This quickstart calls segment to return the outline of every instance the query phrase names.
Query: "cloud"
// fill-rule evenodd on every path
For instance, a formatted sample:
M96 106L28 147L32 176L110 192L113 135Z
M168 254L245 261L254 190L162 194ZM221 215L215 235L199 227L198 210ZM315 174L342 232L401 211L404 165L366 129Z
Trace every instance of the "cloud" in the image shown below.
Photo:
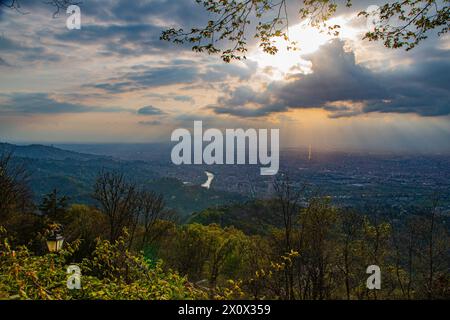
M381 72L376 72L356 62L354 53L345 51L343 41L335 40L323 46L315 53L304 57L312 62L312 73L308 74L299 73L291 76L287 80L271 82L263 91L257 91L248 86L238 88L233 91L226 92L225 96L219 98L217 104L208 107L218 114L226 114L243 117L260 117L267 116L273 113L286 111L290 109L321 108L329 112L333 118L354 116L360 114L373 112L392 113L413 113L423 116L442 116L450 114L450 62L444 58L443 50L437 50L433 52L434 58L423 61L418 61L413 64L392 70Z
M81 32L68 32L64 30L53 35L56 40L75 44L94 45L100 46L100 54L107 55L130 56L139 56L164 52L166 54L176 54L183 51L191 51L191 45L175 45L169 42L160 40L161 33L168 28L181 26L187 27L206 23L208 18L204 11L192 0L156 0L150 1L146 0L124 1L106 0L98 3L81 4L82 13L85 17Z
M0 52L5 52L11 55L7 60L16 67L23 66L25 62L33 63L38 62L60 62L71 53L81 48L87 48L92 52L91 59L101 59L107 56L130 57L146 56L154 54L162 54L175 56L184 51L191 52L190 45L175 45L169 42L160 40L161 32L169 27L193 25L207 22L207 17L204 12L194 1L188 0L173 1L169 0L146 0L124 1L114 0L92 1L88 3L80 3L82 14L82 30L76 31L70 31L65 28L66 13L61 11L57 18L53 20L54 6L45 4L40 1L20 0L22 11L30 14L22 15L12 10L0 10L2 27L10 39L0 35Z
M100 46L99 54L106 56L110 55L129 56L137 56L158 53L163 49L169 49L169 45L174 52L179 51L181 47L176 47L167 42L160 41L159 39L162 29L149 24L135 24L121 25L112 23L107 25L91 24L81 26L83 31L77 32L68 32L66 31L55 34L54 38L59 41L66 43L71 43L83 45L91 45Z
M7 61L0 57L0 66L6 67L10 67L11 66Z
M149 121L140 121L138 124L146 126L158 126L162 124L162 122L158 120L153 120Z
M114 107L105 107L105 108L65 102L57 100L45 93L16 93L12 94L6 94L0 96L5 98L0 103L0 113L5 112L9 113L30 114L51 114L74 113L99 112L122 112L128 110Z
M111 10L111 12L115 19L127 22L156 20L165 21L171 24L183 26L206 22L207 18L202 10L195 1L187 0L179 0L175 1L171 0L156 0L152 1L144 0L136 0L134 1L116 1Z
M0 36L0 51L13 51L28 50L28 47L24 46L21 44L4 36Z
M128 72L118 77L110 78L102 82L93 84L88 84L84 86L99 89L101 89L110 93L119 93L139 90L156 87L172 85L177 84L190 83L198 79L198 71L196 67L190 66L147 67L141 65L138 70Z
M38 61L57 62L61 60L61 58L59 55L49 52L45 47L41 46L30 46L11 39L4 36L0 36L0 52L11 55L21 62L34 62Z
M158 108L151 106L145 106L147 107L143 107L138 110L137 113L141 115L162 115L167 114Z
M172 97L175 101L184 102L188 102L195 103L195 101L193 97L184 95L176 95Z
M192 96L184 95L179 95L171 93L169 94L161 94L153 92L145 95L147 97L157 99L163 101L173 100L175 101L182 102L186 102L195 103L195 101L193 97Z
M208 65L206 71L201 75L201 79L208 82L215 82L222 81L226 78L236 78L243 81L249 80L253 76L257 69L257 63L250 61L245 61L242 63L232 63L228 64L222 63L216 64L216 63Z
M243 81L249 80L256 70L256 65L252 63L218 65L214 64L201 64L197 61L189 60L174 60L166 65L160 66L137 65L130 70L116 77L113 77L97 83L86 84L84 87L100 89L109 93L120 93L172 85L183 84L187 84L191 86L195 83L202 83L223 82L232 79ZM174 99L182 102L182 100L187 101L185 96L179 96Z

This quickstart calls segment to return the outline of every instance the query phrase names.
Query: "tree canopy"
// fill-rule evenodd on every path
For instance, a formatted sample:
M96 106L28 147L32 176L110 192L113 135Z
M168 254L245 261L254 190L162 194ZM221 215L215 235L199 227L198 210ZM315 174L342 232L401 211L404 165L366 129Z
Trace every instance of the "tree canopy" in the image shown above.
M258 39L259 45L265 52L272 55L277 53L279 49L275 41L278 37L287 40L287 50L296 50L302 45L290 40L289 34L289 13L297 9L299 19L305 21L308 25L337 36L340 31L341 25L331 23L331 19L341 7L352 8L353 0L347 0L336 1L330 0L299 0L291 2L284 0L194 0L199 4L213 17L205 26L193 28L189 30L172 28L166 30L161 34L161 39L180 44L191 43L193 51L211 54L220 54L225 62L244 59L248 50L249 34ZM427 38L430 32L434 31L441 35L448 32L450 11L448 4L449 0L434 1L428 0L401 0L387 3L376 9L377 19L372 30L368 30L363 38L370 41L382 41L387 48L403 48L411 50L423 40ZM374 15L373 11L360 11L359 16L369 18ZM248 28L255 28L249 32Z
M210 0L192 0L201 5L211 18L205 25L194 27L189 30L182 28L170 28L162 32L160 39L179 44L192 44L192 51L213 54L220 54L222 59L226 62L245 59L251 37L256 38L263 51L274 56L279 50L276 40L281 38L287 41L287 50L296 50L302 45L291 40L289 34L289 17L292 12L296 12L300 21L333 35L339 36L341 26L331 21L340 8L349 8L353 6L354 1L349 0ZM379 7L371 6L373 10L359 11L358 16L374 20L373 27L364 34L363 39L370 41L380 41L388 48L411 50L433 32L440 36L448 32L449 28L450 13L449 0L400 0L388 1ZM43 2L55 8L54 16L66 10L68 6L81 4L81 2L70 0L51 0ZM0 0L0 8L8 8L23 13L27 13L22 8L20 0Z
M53 15L55 16L59 14L61 12L65 12L66 9L71 5L77 5L81 3L82 2L77 1L67 0L45 0L44 4L52 6L55 10ZM12 9L17 11L21 13L28 13L22 9L21 1L19 0L0 0L0 8L3 8L1 7Z

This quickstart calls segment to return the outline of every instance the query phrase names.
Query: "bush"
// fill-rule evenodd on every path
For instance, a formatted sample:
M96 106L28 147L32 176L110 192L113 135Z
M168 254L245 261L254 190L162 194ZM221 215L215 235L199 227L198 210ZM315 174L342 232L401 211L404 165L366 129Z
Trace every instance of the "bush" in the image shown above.
M71 257L77 250L80 242L74 242L58 254L48 254L41 256L34 255L24 246L12 249L7 238L0 236L0 299L65 300L79 299L83 300L94 299L122 300L133 299L149 300L188 299L204 298L203 293L191 285L186 279L171 271L164 272L159 261L152 268L142 255L133 254L126 249L126 240L122 237L113 244L106 241L97 240L97 245L92 257L84 259L79 265L82 271L82 290L69 290L66 284L68 277L66 271ZM5 230L0 230L4 234Z

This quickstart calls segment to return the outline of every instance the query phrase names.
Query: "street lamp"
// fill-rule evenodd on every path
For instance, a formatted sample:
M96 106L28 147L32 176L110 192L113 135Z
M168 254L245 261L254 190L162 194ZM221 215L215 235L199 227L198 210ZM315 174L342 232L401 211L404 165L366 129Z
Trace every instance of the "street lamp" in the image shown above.
M51 253L55 253L59 252L62 248L64 240L64 237L61 235L59 230L53 230L49 237L46 239L48 249Z

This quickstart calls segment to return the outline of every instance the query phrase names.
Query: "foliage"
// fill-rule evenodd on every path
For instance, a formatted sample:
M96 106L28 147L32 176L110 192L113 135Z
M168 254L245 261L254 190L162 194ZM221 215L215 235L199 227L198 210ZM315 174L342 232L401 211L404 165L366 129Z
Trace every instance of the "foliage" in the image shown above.
M80 1L62 0L48 0L44 3L54 8L53 16L55 17L62 12L65 12L67 8L71 5L78 5L82 2ZM22 1L20 0L0 0L0 9L3 7L15 10L23 14L27 14L28 12L23 10L21 5Z
M193 281L198 281L214 289L220 277L232 276L234 271L239 269L241 264L241 253L246 251L245 245L248 239L242 232L234 228L227 228L223 229L214 224L206 226L198 224L190 224L179 228L172 231L170 235L171 238L164 248L165 249L160 251L164 261L183 274L188 274Z
M107 241L98 241L93 257L84 259L79 265L83 273L81 290L69 290L66 285L67 278L66 269L73 254L80 243L76 242L57 255L51 254L40 256L33 255L27 248L23 247L13 250L7 238L3 238L0 248L0 298L7 299L31 299L35 300L74 299L167 299L188 299L201 298L202 294L177 273L163 271L161 263L150 269L148 262L140 255L133 254L124 248L126 239L121 238L112 244Z
M294 216L295 221L289 231L290 250L287 249L285 228L280 225L271 227L269 232L257 237L247 237L246 250L239 252L239 260L249 262L240 264L227 282L224 276L216 293L214 298L225 299L233 298L270 299L389 299L444 298L449 296L449 287L446 275L450 269L448 231L445 225L445 217L434 214L432 209L426 209L422 215L411 214L407 217L390 221L368 210L368 216L349 209L336 209L330 204L329 199L311 198L308 206L296 212ZM366 285L366 267L374 264L380 266L382 273L382 290L367 290ZM277 214L282 215L282 209ZM210 220L215 215L209 215Z
M217 224L223 227L229 227L233 226L242 231L248 235L266 235L270 234L271 228L277 227L281 227L284 223L276 213L277 210L275 202L271 200L253 200L247 202L218 207L211 207L193 214L192 214L187 223L197 223L205 225L213 224Z
M448 4L450 1L446 0L439 1L421 0L410 0L408 1L396 1L384 4L379 10L380 20L380 24L376 26L373 31L367 32L364 38L373 41L383 41L384 45L389 48L399 48L404 47L408 50L412 49L422 41L427 38L428 31L437 29L437 35L442 35L448 32L449 28L450 14L450 8ZM367 17L369 13L361 11L360 15Z
M25 168L21 163L13 163L14 158L12 152L0 153L0 219L5 220L11 217L12 214L19 210L23 212L29 212L33 207L31 200L31 194L27 186L29 178L29 174Z
M239 213L226 220L225 213L235 207L206 211L204 215L196 216L198 222L180 225L165 216L163 196L136 190L118 175L101 175L97 186L104 202L100 209L81 205L74 205L59 212L57 222L65 227L65 248L57 254L44 253L45 241L53 223L46 215L37 215L19 206L10 207L0 229L0 298L9 299L287 299L448 299L450 295L448 275L450 268L449 250L450 238L446 217L440 211L436 200L431 206L407 215L381 216L378 209L361 212L333 207L328 197L304 197L303 188L299 188L285 177L275 183L275 199L246 204L261 213L262 222L256 229L248 228L248 224L239 222ZM382 270L382 290L368 290L366 286L366 267L377 264ZM68 265L78 264L82 271L82 290L69 290L66 285ZM18 187L22 180L11 179L11 171L3 170L3 178L13 199L19 199L15 193L28 192L25 183ZM115 226L117 239L111 240L111 214L118 213L126 219ZM56 193L48 208L52 211L58 203ZM217 218L223 226L212 222ZM147 258L140 250L147 249ZM256 216L248 215L256 222Z
M55 188L53 191L45 196L39 208L42 214L47 216L55 222L59 222L65 216L68 205L68 200L69 200L66 196L58 197L58 192Z
M64 236L69 243L78 240L82 240L77 250L74 254L74 258L80 260L84 257L91 255L96 247L98 238L107 238L108 232L108 225L104 214L95 208L83 205L72 205L67 211L62 222L64 227Z

